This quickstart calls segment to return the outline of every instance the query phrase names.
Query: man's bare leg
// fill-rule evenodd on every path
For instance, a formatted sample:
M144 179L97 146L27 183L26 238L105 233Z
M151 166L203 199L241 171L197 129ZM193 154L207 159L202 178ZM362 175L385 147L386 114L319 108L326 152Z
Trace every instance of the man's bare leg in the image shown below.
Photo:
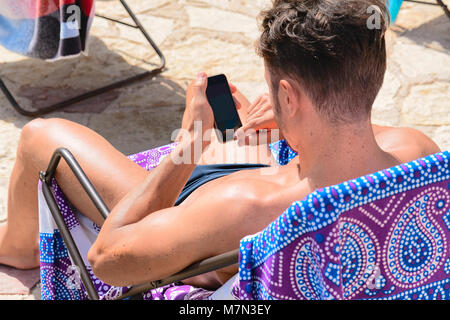
M59 147L66 147L73 153L110 209L135 185L141 182L147 172L118 151L102 137L93 131L83 126L66 120L56 119L44 120L38 119L32 121L23 128L17 153L17 157L10 180L8 199L7 224L0 226L0 263L23 269L33 268L39 266L38 219L37 184L39 171L45 170L55 149ZM103 219L90 201L66 164L62 160L56 174L57 181L71 202L84 214L98 225L102 225Z

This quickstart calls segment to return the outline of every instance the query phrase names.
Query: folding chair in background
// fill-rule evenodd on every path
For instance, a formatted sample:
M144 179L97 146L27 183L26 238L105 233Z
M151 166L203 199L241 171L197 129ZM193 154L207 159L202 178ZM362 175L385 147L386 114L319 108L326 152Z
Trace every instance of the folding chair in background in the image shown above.
M5 95L10 104L16 111L25 116L31 117L35 117L50 113L84 100L97 96L109 91L123 87L136 82L156 75L160 73L164 70L166 62L163 54L129 6L125 0L119 0L125 10L133 21L134 24L130 24L116 19L104 16L100 14L94 14L98 17L139 30L156 53L160 60L159 65L155 68L113 83L71 98L64 101L60 102L31 111L24 109L17 101L0 77L0 89ZM83 21L87 29L88 27L89 22ZM63 29L64 23L56 27ZM5 21L6 25L11 24L10 21ZM66 14L60 13L62 17ZM67 31L61 30L61 32L69 32ZM14 40L20 42L20 39Z
M54 175L61 157L67 163L102 215L106 217L109 211L68 149L57 149L46 172L42 172L40 179L39 206L41 263L41 299L211 299L303 299L310 300L333 299L450 299L450 152L446 151L387 169L336 185L316 190L303 199L295 202L263 230L241 240L239 249L201 261L168 278L133 287L113 287L99 280L93 273L86 258L88 250L100 228L95 226L71 205L57 184ZM215 292L184 285L178 281L203 273L219 269L238 263L240 272ZM128 157L146 170L151 170L175 148L175 143ZM297 156L282 139L270 147L279 164L284 165Z

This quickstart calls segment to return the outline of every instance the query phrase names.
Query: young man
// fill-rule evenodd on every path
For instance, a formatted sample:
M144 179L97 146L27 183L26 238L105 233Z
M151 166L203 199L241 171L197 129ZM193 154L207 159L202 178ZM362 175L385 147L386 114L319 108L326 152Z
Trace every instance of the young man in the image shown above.
M275 175L272 167L255 166L206 182L188 194L182 202L176 201L194 170L201 175L202 167L196 163L211 164L223 162L220 155L221 144L204 139L205 132L213 127L214 119L205 94L207 83L206 74L200 73L187 92L187 101L182 127L188 134L183 136L175 150L155 169L149 173L130 161L101 137L85 127L63 120L36 120L24 127L11 180L9 194L8 223L0 229L0 262L19 268L38 267L38 224L36 187L38 172L45 169L53 151L62 145L72 151L112 211L103 224L96 209L89 202L65 165L59 167L56 178L71 202L87 216L102 227L98 237L89 252L88 258L95 274L104 281L113 285L133 285L163 278L176 272L196 261L237 248L242 237L260 231L285 210L293 201L301 199L318 188L336 184L440 151L430 139L415 130L372 126L370 120L371 107L382 84L386 67L385 32L386 27L384 1L371 0L301 1L276 0L272 9L263 13L262 32L257 51L264 59L266 80L271 91L252 105L233 87L245 125L243 129L278 128L292 149L301 154L285 166L279 167ZM190 279L186 283L207 288L217 288L237 272L237 265L216 272ZM378 29L369 29L366 22L370 15L367 8L376 4L381 10L383 24ZM191 152L196 144L208 149L200 158ZM268 154L260 153L259 163L267 165L274 164ZM187 155L191 163L180 163L174 160ZM202 122L202 131L194 130L195 121ZM268 146L260 145L253 152Z

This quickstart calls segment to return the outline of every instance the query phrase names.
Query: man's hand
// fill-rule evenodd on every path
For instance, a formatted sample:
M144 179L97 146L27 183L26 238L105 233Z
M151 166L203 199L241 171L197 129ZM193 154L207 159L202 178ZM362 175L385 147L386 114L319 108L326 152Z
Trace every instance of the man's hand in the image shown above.
M237 110L241 109L242 107L240 102L237 96L236 95L237 91L238 91L236 86L230 82L229 81L229 85L232 96Z
M214 116L210 105L206 96L207 80L207 76L205 72L201 72L197 75L197 79L193 82L192 89L192 99L188 105L187 105L183 119L182 128L189 133L191 137L202 138L206 131L213 129L214 125Z
M269 130L278 129L278 126L276 122L268 93L260 95L248 108L247 113L247 120L242 127L237 130L235 134L235 139L241 140L245 143L248 143L249 136L255 135L258 130Z
M270 102L269 94L261 94L248 108L247 113L247 120L242 127L237 130L236 135L242 134L251 129L255 130L255 131L263 129L269 130L278 128Z

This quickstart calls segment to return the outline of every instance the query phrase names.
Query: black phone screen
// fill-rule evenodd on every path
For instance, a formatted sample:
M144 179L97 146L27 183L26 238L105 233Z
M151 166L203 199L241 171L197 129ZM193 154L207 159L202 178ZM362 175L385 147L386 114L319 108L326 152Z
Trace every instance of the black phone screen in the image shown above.
M224 74L219 75L208 78L208 85L206 90L206 94L213 111L216 127L222 134L224 141L228 138L225 133L227 129L236 129L242 126L229 86L228 82Z

